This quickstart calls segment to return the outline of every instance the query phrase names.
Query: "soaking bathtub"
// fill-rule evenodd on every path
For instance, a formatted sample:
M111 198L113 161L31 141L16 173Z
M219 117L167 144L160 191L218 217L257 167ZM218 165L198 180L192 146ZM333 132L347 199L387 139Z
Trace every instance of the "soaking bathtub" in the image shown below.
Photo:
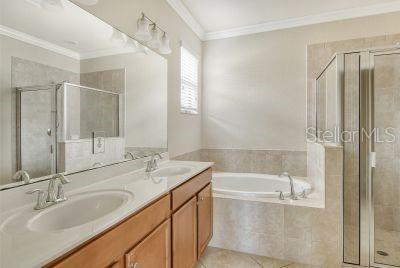
M290 196L290 183L288 177L280 177L277 175L250 173L234 173L218 172L212 174L213 192L216 194L221 194L225 195L261 198L267 198L278 197L279 195L278 191L283 191L285 196ZM311 187L309 183L300 179L293 177L294 187L296 193L299 194L305 190L308 195L311 191Z

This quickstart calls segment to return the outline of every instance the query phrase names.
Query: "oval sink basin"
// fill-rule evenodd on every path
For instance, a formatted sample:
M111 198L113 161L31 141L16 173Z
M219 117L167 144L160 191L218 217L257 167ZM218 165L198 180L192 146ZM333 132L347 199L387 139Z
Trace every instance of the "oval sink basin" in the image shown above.
M185 166L181 165L183 166L173 166L163 167L158 169L151 174L155 177L161 177L176 176L185 174L191 171L192 169L191 167Z
M32 230L41 232L46 231L57 231L71 228L91 222L107 215L120 208L130 200L133 198L132 194L126 191L118 190L111 190L107 191L100 191L84 193L71 197L70 199L64 202L45 209L40 213L31 219L28 223L28 228Z

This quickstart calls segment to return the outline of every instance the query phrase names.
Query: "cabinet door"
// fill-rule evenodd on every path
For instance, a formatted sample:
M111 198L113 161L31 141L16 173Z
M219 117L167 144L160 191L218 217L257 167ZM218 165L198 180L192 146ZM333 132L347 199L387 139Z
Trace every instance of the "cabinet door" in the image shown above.
M172 218L173 234L173 268L190 268L195 266L197 259L197 201L196 195L173 214Z
M213 207L212 190L211 183L200 192L199 192L197 196L198 202L197 201L198 206L197 210L198 210L198 255L200 257L204 251L208 244L211 239L213 230Z
M171 242L170 237L170 220L168 220L162 224L129 252L126 255L126 267L132 267L136 268L143 267L166 268L170 268L170 246Z

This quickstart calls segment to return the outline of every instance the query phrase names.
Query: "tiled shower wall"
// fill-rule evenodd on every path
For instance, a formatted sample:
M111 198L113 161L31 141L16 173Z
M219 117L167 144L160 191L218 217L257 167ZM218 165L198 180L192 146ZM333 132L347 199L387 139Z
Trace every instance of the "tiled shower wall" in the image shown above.
M31 142L25 142L22 149L23 159L23 169L27 169L32 177L36 177L50 174L51 163L49 160L50 156L49 146L46 146L49 141L49 137L46 132L50 126L49 113L44 113L43 110L47 105L49 112L51 105L51 99L48 95L41 92L33 92L29 93L36 98L39 103L36 107L29 105L29 114L26 115L36 117L34 122L49 122L48 127L32 124L34 118L24 118L23 122L30 123L28 133L22 133L22 137L28 141L32 141L32 135L35 136L35 142L43 146L37 146ZM60 83L66 81L73 83L79 83L79 74L47 65L15 57L12 57L11 66L11 75L12 107L16 107L16 87L32 86L36 86ZM17 142L16 139L17 135L16 130L16 113L12 113L13 120L13 124L11 128L12 132L12 143L13 153L12 158L14 162L13 167L14 173L17 169L16 164L16 146ZM42 116L46 118L37 118L37 116ZM47 98L42 98L45 94Z
M176 157L175 160L207 161L215 163L213 170L223 172L255 173L274 174L279 174L285 171L294 176L307 177L307 152L303 151L264 150L225 149L202 149Z
M298 262L316 265L320 267L340 267L342 260L342 148L325 148L320 145L315 145L320 153L314 155L320 159L315 159L326 186L325 199L325 208L317 208L249 201L224 198L214 198L214 235L210 245L217 247Z
M316 44L311 44L307 46L307 127L315 127L316 92L315 81L316 78L323 69L328 63L335 53L355 51L368 48L387 46L393 46L400 42L400 34L393 35L387 35L367 38L363 38L347 40Z

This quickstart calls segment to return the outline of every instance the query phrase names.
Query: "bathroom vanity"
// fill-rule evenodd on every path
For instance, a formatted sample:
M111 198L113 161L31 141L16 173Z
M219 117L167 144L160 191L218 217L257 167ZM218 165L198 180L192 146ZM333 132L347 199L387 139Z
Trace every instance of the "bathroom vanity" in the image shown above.
M0 267L11 267L178 267L193 267L206 248L213 232L212 213L213 208L211 183L212 173L211 169L212 163L199 162L164 161L154 172L147 172L142 168L102 178L84 185L80 184L86 179L80 175L70 175L71 183L65 186L67 201L39 210L34 210L34 197L25 194L26 189L18 188L4 192L0 196L1 201L7 200L9 193L14 200L8 200L10 207L0 214L0 241L2 241ZM15 201L21 198L17 196L28 196L28 202L14 206ZM46 181L40 184L28 186L42 188L46 187ZM24 252L24 258L18 257L20 252ZM98 174L93 173L87 177L93 177Z
M46 267L173 267L180 268L193 267L207 245L212 236L212 212L211 169L209 168L173 189L168 193L104 232L45 266Z

